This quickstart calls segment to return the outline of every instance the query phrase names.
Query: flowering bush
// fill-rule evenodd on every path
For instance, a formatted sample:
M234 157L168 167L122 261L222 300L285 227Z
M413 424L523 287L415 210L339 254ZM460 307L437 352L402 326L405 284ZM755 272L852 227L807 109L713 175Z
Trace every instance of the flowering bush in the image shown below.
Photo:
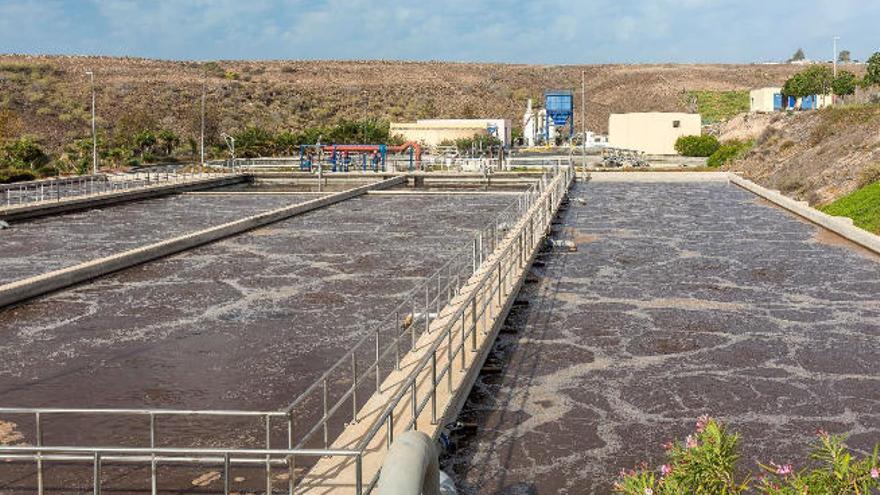
M636 469L622 472L614 487L616 493L626 495L732 495L744 494L781 495L867 495L880 492L880 463L878 459L879 444L871 456L857 460L844 443L844 437L820 432L812 457L813 464L797 471L792 464L760 464L762 472L755 477L748 476L738 480L736 465L739 458L737 446L740 436L728 432L721 422L704 416L697 421L696 431L682 443L674 442L666 445L668 461L655 470L643 465Z

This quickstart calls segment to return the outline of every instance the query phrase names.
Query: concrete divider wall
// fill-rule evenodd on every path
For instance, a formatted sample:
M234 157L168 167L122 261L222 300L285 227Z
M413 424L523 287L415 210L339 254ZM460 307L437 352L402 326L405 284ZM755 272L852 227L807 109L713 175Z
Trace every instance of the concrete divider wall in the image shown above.
M838 217L832 216L811 207L808 203L790 198L777 191L771 190L742 177L735 173L731 172L727 174L730 182L763 198L795 214L835 233L875 253L880 255L880 237L853 225L852 220L846 217Z
M131 250L0 286L0 308L101 276L241 233L259 227L363 195L370 190L386 188L401 184L405 181L405 177L398 177L359 187L324 197L258 214L242 219Z
M10 222L36 218L50 215L70 212L110 205L118 203L152 198L175 194L181 192L236 184L250 180L251 176L240 174L232 175L160 185L146 187L79 197L63 198L58 201L49 201L6 208L0 208L0 219Z

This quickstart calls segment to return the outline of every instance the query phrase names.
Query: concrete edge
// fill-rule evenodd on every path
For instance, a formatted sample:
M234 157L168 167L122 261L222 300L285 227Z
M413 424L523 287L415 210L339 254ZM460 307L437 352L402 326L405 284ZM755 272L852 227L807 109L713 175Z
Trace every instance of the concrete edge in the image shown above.
M361 186L338 193L297 204L280 208L174 238L43 274L0 286L0 308L10 305L140 264L238 234L304 213L331 205L362 195L373 189L382 189L402 183L406 179L399 177L372 184Z
M236 184L249 180L250 176L243 174L218 177L191 182L183 182L129 190L84 197L77 197L55 202L46 202L34 205L23 205L0 210L0 219L7 221L18 221L32 219L55 214L65 213L106 206L126 202L165 196L177 193Z
M833 232L871 251L876 254L880 254L880 237L853 225L852 220L846 217L831 216L812 207L808 203L790 198L777 191L768 189L740 176L733 172L728 172L729 181L735 185L771 202L817 225Z

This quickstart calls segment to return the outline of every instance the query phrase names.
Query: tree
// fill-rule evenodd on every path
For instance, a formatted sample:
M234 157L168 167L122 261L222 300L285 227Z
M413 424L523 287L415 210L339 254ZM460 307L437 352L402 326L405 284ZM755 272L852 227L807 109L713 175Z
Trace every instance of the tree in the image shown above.
M834 94L841 97L854 94L858 83L858 79L854 73L847 71L840 71L832 83L832 89Z
M804 52L802 48L798 48L798 49L792 56L789 60L789 62L800 61L802 61L806 59L805 53Z
M133 142L135 154L143 155L152 153L155 146L158 140L156 134L151 130L143 130L134 135Z
M832 70L824 65L814 65L801 72L796 74L786 81L783 87L783 94L788 96L801 97L812 95L823 95L828 94L831 90L834 79Z
M234 136L236 155L243 158L254 158L268 156L272 155L274 144L274 137L271 132L257 126L250 126Z
M848 63L851 62L851 52L848 50L843 50L839 53L838 58L838 62L844 63Z
M880 52L876 52L867 60L867 65L866 74L864 80L867 86L880 84Z
M174 148L180 144L180 138L172 131L165 129L163 129L158 132L157 137L162 145L162 151L165 156L170 156L173 154Z

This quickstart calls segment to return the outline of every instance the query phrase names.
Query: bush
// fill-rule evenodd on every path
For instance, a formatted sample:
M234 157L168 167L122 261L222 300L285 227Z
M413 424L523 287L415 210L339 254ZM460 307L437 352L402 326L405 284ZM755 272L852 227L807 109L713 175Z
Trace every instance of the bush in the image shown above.
M844 437L820 433L811 457L816 464L797 470L792 464L760 464L762 471L753 488L753 477L738 478L739 435L728 432L723 423L704 416L697 423L696 431L682 443L674 442L666 446L667 461L656 470L643 466L635 470L621 472L621 477L614 485L615 493L627 495L671 495L694 494L710 495L719 494L735 495L756 493L772 495L829 494L842 495L875 493L871 490L880 489L880 464L878 460L879 445L870 456L858 460L844 444Z
M26 181L34 180L38 178L37 174L30 170L14 168L0 168L0 183L8 183Z
M707 164L710 167L718 167L726 164L744 155L747 151L753 147L755 141L740 142L742 141L732 140L721 145L708 159Z
M858 187L861 188L876 182L880 182L880 163L875 163L867 166L860 172L858 182Z
M683 156L690 157L709 157L719 149L720 145L718 139L713 136L683 136L679 137L675 144L675 150Z
M49 163L50 159L48 155L41 149L37 143L27 138L20 139L8 142L0 149L0 165L4 165L11 168L28 169L35 169L43 166Z

